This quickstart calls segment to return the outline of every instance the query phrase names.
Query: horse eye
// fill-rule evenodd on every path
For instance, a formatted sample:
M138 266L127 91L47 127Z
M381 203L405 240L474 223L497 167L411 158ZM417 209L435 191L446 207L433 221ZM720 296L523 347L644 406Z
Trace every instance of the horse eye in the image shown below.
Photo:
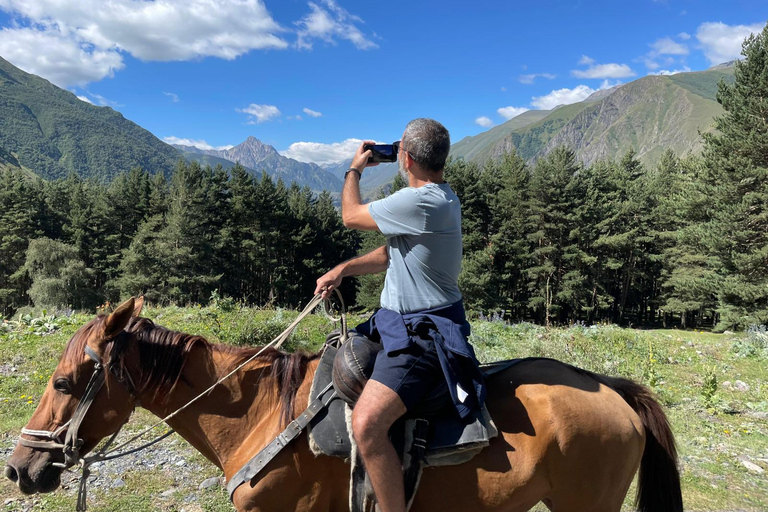
M64 378L60 378L55 381L53 385L54 389L64 394L71 394L71 387L69 379Z

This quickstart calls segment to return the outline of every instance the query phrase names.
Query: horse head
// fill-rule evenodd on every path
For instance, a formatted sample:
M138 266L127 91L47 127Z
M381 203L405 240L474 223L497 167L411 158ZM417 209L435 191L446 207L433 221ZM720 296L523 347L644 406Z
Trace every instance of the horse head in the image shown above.
M62 470L78 463L80 457L92 450L102 439L118 431L130 416L137 402L129 377L115 365L129 340L122 334L133 318L138 316L143 306L143 298L135 299L131 298L109 315L100 315L79 329L70 339L58 364L34 413L24 429L5 469L5 476L17 484L22 493L50 492L59 487Z

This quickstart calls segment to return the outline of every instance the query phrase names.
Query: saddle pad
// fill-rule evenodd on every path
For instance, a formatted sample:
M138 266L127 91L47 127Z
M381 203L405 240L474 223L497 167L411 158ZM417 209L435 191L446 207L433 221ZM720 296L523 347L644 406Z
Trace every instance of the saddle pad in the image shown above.
M488 444L490 438L495 437L498 433L484 405L474 416L470 416L469 421L460 419L449 409L442 414L428 418L430 425L426 454L426 459L430 465L450 465L466 462ZM348 407L344 401L338 398L333 398L325 410L317 414L308 427L308 432L310 447L315 455L323 454L345 458L350 458L352 449L348 427ZM325 388L332 380L333 361L338 349L327 344L314 377L310 396L315 396L316 392ZM402 445L407 435L403 430L405 422L399 421L393 427L392 435L394 443ZM408 426L404 429L408 431L412 428Z
M315 455L323 454L345 458L350 458L351 444L347 426L346 402L337 397L331 400L327 407L318 413L309 424L308 433L310 448ZM331 345L326 345L314 377L310 393L311 397L331 383L333 363L338 349ZM325 393L333 393L332 388Z

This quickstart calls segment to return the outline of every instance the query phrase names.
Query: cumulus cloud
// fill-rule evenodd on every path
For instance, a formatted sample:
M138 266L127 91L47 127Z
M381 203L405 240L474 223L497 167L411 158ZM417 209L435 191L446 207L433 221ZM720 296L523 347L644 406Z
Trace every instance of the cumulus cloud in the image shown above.
M356 48L364 50L378 48L377 44L371 40L357 27L355 23L363 23L363 19L351 14L341 7L333 0L321 0L323 5L313 2L308 2L311 12L302 19L296 23L298 29L297 33L298 37L296 45L300 49L312 49L314 40L318 39L331 44L335 44L336 39L349 40Z
M679 38L682 40L689 40L691 37L691 35L685 32L682 32L678 34L678 38Z
M195 140L187 138L181 138L173 136L167 136L163 138L163 141L169 144L181 145L188 146L193 146L203 150L226 150L234 147L233 145L215 146L210 145L204 140Z
M79 86L113 76L114 72L124 67L123 59L120 53L112 49L99 49L74 39L55 25L44 30L29 28L5 28L0 31L0 54L7 60L25 71L42 77L61 87Z
M592 94L598 91L610 88L620 84L620 82L612 83L605 79L598 89L593 89L585 85L579 85L572 89L566 88L555 90L545 96L535 97L532 98L531 105L538 109L546 110L550 110L560 105L565 105L579 102L584 100Z
M478 125L482 127L487 128L493 126L493 121L489 118L485 116L481 116L481 117L476 118L474 122Z
M668 70L660 70L649 73L649 75L660 75L667 76L676 74L680 73L689 72L692 70L687 66L682 66L684 67L680 69Z
M179 102L179 98L177 94L169 92L163 92L164 95L168 96L171 100L173 102Z
M279 152L282 155L303 162L313 162L321 165L326 164L343 162L352 158L362 142L362 139L351 138L341 142L327 144L314 142L299 142L293 143L288 149Z
M528 108L524 107L517 107L510 106L506 107L498 108L497 113L506 119L509 120L529 110Z
M312 117L322 117L322 113L317 111L312 110L308 108L304 108L303 111L306 114Z
M282 114L277 107L272 105L250 104L249 106L243 109L237 109L238 112L244 113L249 115L248 124L256 124L266 122L278 117Z
M93 103L90 99L83 95L77 95L77 98L80 99L80 100L90 104L94 104Z
M0 54L23 69L33 72L64 86L101 80L124 66L122 54L127 53L141 60L152 61L186 60L211 56L227 59L233 59L253 49L284 49L290 44L278 34L287 31L271 17L262 0L167 0L161 1L111 0L79 0L75 2L56 0L0 0L0 9L14 16L16 28L4 29L0 38Z
M536 78L541 78L552 79L556 78L556 75L549 73L536 73L532 74L519 75L519 81L524 84L533 84Z
M572 75L578 78L597 79L618 78L622 78L635 76L635 72L626 64L609 63L607 64L596 64L595 60L585 55L580 59L579 64L588 66L587 70L571 70Z
M697 30L696 37L700 44L707 59L714 65L740 58L742 43L750 34L755 34L760 33L763 27L763 24L743 25L729 25L719 22L707 22L700 25Z
M663 38L656 41L650 45L653 50L652 52L654 56L661 55L686 55L690 52L687 46L674 41L670 38Z

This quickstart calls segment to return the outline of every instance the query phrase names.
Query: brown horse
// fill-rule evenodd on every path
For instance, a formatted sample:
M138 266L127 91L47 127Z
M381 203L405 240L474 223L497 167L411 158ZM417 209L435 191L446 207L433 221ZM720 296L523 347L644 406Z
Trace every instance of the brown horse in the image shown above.
M618 512L636 472L640 468L637 502L641 512L683 511L674 441L664 413L645 388L628 380L600 376L553 361L530 361L489 377L487 405L501 434L468 464L425 469L411 511L527 511L541 500L554 512ZM86 453L126 422L135 406L139 404L161 418L180 407L256 352L252 350L210 344L201 337L170 331L139 317L142 302L130 299L109 316L99 316L78 330L69 342L26 431L56 431L72 417L95 364L85 352L87 346L105 362L105 384L96 395L75 437L83 440L79 453ZM228 479L284 428L286 421L298 415L307 405L311 381L318 364L318 356L269 350L170 421L169 425L223 471ZM312 455L303 433L252 481L239 487L233 498L238 511L348 511L349 467L343 459ZM24 493L49 492L58 487L65 455L61 449L28 446L40 441L39 436L23 434L4 472Z

